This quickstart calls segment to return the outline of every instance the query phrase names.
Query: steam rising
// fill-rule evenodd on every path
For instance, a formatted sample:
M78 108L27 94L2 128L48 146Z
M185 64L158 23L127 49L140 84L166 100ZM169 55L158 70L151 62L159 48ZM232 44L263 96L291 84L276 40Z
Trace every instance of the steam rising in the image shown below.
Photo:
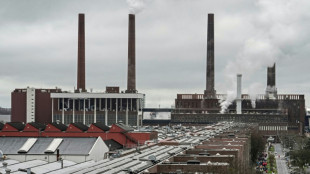
M129 6L129 13L132 14L136 14L140 12L144 9L144 0L127 0L127 2Z
M254 83L250 85L248 89L248 93L250 97L251 101L252 108L256 108L256 101L258 98L258 93L263 91L260 91L264 89L264 86L260 83Z
M243 47L241 48L234 61L229 61L224 70L225 78L225 86L230 87L236 87L236 82L235 75L239 73L243 74L245 81L250 78L255 78L253 75L259 70L271 67L276 60L283 57L289 56L291 54L286 49L294 42L299 42L298 38L296 35L299 31L298 25L295 25L296 19L300 18L304 15L301 13L290 13L292 8L294 8L294 3L281 3L281 1L275 1L261 0L256 2L259 10L258 16L249 17L249 23L253 28L258 29L255 34L254 34L245 41ZM221 113L224 113L236 97L236 89L232 89L228 89L226 99L221 102ZM254 88L249 90L252 103L252 107L255 107L255 101L257 96L257 92L266 88L262 85L256 82L256 84L252 84L249 88ZM290 32L285 32L288 28ZM277 10L273 9L276 5Z
M236 90L230 90L232 91L227 91L227 95L225 100L224 98L221 102L220 100L221 104L220 102L221 109L220 113L222 114L225 113L225 112L232 103L234 100L235 98L236 100Z
M274 45L270 39L262 40L258 38L249 38L245 43L242 49L234 62L229 62L226 67L224 71L226 75L226 81L228 85L226 86L236 86L236 82L235 75L238 73L244 74L245 79L249 78L256 72L262 68L266 68L268 66L272 66L276 59L281 53L279 49ZM231 93L231 88L227 93L227 98L221 104L221 113L224 113L231 103L233 102L236 97L236 92L232 92ZM251 97L252 101L252 106L255 106L254 101L256 95L253 90ZM236 89L232 90L236 91Z

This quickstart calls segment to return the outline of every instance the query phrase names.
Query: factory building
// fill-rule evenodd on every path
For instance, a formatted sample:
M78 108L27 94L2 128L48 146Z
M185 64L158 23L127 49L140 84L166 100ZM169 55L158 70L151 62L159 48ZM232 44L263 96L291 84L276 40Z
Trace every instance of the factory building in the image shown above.
M65 124L80 122L87 125L98 122L104 123L108 126L121 121L127 125L141 125L143 103L144 95L136 93L52 93L51 95L53 107L52 105L52 109L53 121L59 120Z
M0 137L38 137L36 138L45 137L45 138L50 137L58 138L63 137L63 138L70 137L84 138L91 137L100 137L104 140L112 140L118 143L123 147L128 148L136 147L145 143L145 141L149 141L157 138L157 132L153 131L144 131L142 132L138 131L134 131L134 129L121 123L113 124L110 128L102 123L94 123L89 126L87 126L81 123L72 123L67 126L59 122L57 122L46 124L37 123L33 122L25 124L18 122L9 122L5 124L0 124Z
M51 108L52 102L51 97L51 93L57 93L62 91L59 89L39 89L28 87L27 88L19 89L15 89L11 94L11 104L12 108L11 113L11 121L14 122L34 122L47 123L52 122L52 112Z
M255 100L252 100L250 95L241 93L241 75L238 75L237 82L238 94L237 98L228 108L225 113L220 113L221 109L220 103L228 97L224 94L217 94L214 85L214 14L208 14L208 31L207 44L206 89L203 94L177 94L177 98L175 100L175 108L171 115L171 123L186 123L203 124L224 121L231 121L259 123L259 130L266 135L275 135L282 132L298 133L302 134L304 129L305 107L305 102L304 95L296 94L278 94L276 86L276 67L274 63L272 67L267 67L267 85L265 94L257 95Z
M48 162L53 162L58 161L59 155L64 160L72 161L78 163L84 162L92 160L97 161L104 159L104 154L108 152L109 148L100 137L79 137L81 138L73 137L55 138L41 137L37 138L29 137L2 137L0 140L1 149L8 159L20 161L21 162L35 160L40 160ZM57 148L59 152L57 156Z
M106 91L100 92L87 91L85 81L86 77L85 68L85 14L78 14L78 44L77 67L77 87L73 92L61 91L61 89L38 89L34 88L16 89L11 93L12 103L12 122L32 122L47 123L59 121L65 124L75 123L80 122L87 125L99 122L109 125L120 122L121 121L127 125L138 126L142 124L142 109L144 106L145 98L145 94L139 93L136 88L135 31L135 14L129 14L128 41L128 64L127 85L127 89L121 92L119 86L112 86L106 87Z

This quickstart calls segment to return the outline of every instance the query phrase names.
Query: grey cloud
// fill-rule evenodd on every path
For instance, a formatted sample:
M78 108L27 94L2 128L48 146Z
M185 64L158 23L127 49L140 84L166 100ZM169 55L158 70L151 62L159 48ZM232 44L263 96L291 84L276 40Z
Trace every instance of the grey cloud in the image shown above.
M282 56L277 63L277 86L279 92L301 92L308 95L307 90L310 85L307 81L309 77L307 70L309 50L309 15L306 7L309 3L305 1L296 1L286 0L287 5L274 5L280 1L271 2L260 0L214 1L210 2L203 0L159 0L153 1L147 0L144 10L136 16L137 87L139 91L146 93L147 106L153 106L170 107L173 103L177 93L203 93L205 86L205 77L207 26L207 13L215 13L215 76L216 90L220 93L225 93L228 86L225 82L225 67L229 61L234 62L248 39L258 34L267 38L271 38L281 51ZM76 83L77 35L77 13L85 13L86 21L86 87L102 92L107 85L118 85L122 89L126 89L127 67L127 52L128 8L126 1L105 0L87 1L68 0L44 1L37 0L25 1L10 0L0 2L0 55L1 59L0 70L0 106L10 107L10 92L14 89L28 86L41 87L53 87L57 86L67 90L72 90ZM258 67L253 76L243 80L245 91L255 82L266 85L266 67ZM273 11L287 12L287 8L291 9L288 19ZM285 19L291 23L282 25Z

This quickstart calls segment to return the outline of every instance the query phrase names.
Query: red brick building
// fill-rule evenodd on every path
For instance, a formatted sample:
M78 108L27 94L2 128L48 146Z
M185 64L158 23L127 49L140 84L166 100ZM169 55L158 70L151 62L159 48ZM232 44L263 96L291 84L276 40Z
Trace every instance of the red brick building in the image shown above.
M50 96L51 93L56 93L61 92L61 89L38 89L27 87L28 88L19 89L15 89L11 94L11 105L12 109L11 116L11 121L14 122L23 122L25 123L30 122L34 122L47 123L52 122L52 100Z

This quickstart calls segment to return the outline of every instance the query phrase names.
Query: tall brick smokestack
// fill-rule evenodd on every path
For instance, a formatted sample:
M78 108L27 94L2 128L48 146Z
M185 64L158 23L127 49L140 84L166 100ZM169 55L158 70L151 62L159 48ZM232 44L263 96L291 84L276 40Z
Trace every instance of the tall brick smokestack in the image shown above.
M272 67L268 67L267 70L267 86L269 86L274 87L276 84L275 80L276 81L275 66L275 62L274 65Z
M133 14L129 14L129 19L128 38L128 65L127 84L127 88L126 93L136 93L136 76L135 57L135 15Z
M86 92L85 83L85 19L84 14L79 14L78 29L78 56L77 75L77 92L81 91L82 92Z
M272 67L268 67L267 70L267 83L266 94L266 98L270 99L274 99L277 98L277 94L276 81L276 73L275 62Z
M208 25L207 44L207 63L206 82L206 89L204 93L204 98L209 99L215 99L216 97L216 92L214 88L214 14L208 14Z

